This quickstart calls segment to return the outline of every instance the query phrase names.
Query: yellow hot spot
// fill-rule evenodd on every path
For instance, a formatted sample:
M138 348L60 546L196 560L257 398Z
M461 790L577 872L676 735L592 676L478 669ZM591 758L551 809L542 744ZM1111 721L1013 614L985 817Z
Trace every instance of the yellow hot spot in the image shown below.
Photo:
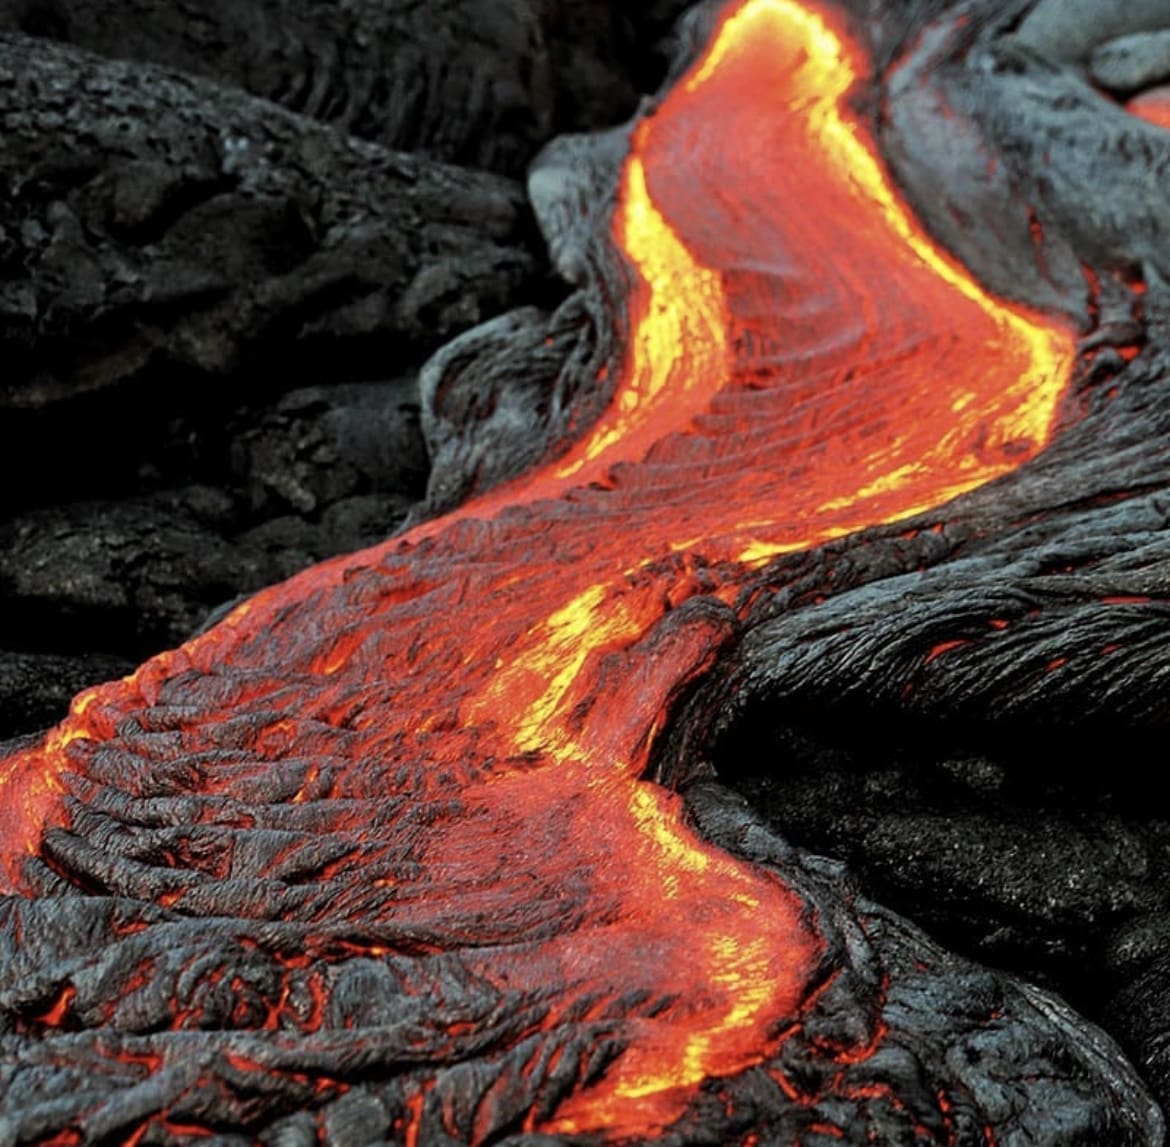
M715 938L708 946L708 982L731 1001L725 1013L699 1030L690 1030L668 1069L627 1075L616 1082L610 1101L616 1113L619 1101L638 1100L698 1084L709 1076L713 1057L718 1056L727 1039L759 1016L772 1003L774 977L769 958L769 940L760 937L750 938L725 936ZM743 1067L762 1058L762 1048L745 1055L737 1066Z
M580 755L565 726L565 717L574 700L570 694L592 653L634 640L644 632L645 622L620 595L615 595L613 586L593 584L532 629L521 647L496 663L496 674L483 696L474 703L467 716L472 720L490 719L508 730L512 747L518 752L543 752L560 762Z
M843 56L841 42L816 13L803 8L792 0L750 0L725 21L714 44L703 62L685 82L684 90L692 95L717 73L741 44L751 41L753 37L778 37L780 42L796 40L808 54L810 67L817 70L817 79L806 86L815 92L828 78L836 82L836 71L847 71L852 83L853 71ZM838 87L838 92L846 90L850 84L846 83Z
M664 811L658 791L647 785L639 784L630 790L629 807L637 825L656 853L657 865L662 882L662 893L670 899L677 895L679 875L684 874L703 874L711 864L710 857L682 834L676 821Z
M704 62L683 86L693 96L747 45L768 41L799 52L787 104L805 119L805 144L856 202L869 234L883 230L900 244L904 255L931 274L941 292L954 291L990 324L983 351L1011 348L1017 359L1015 370L1005 373L1002 388L976 445L972 421L938 437L933 448L868 480L862 470L856 490L846 489L812 508L803 519L740 525L749 536L736 558L751 567L775 557L824 543L868 525L895 523L972 490L1008 472L1050 440L1058 408L1075 357L1075 343L1069 332L991 297L967 271L934 245L904 208L863 132L848 116L846 95L858 77L851 53L822 15L791 0L749 0L726 20ZM969 409L975 396L965 391L950 406L956 413ZM891 442L872 462L897 459L899 443ZM788 537L767 538L773 528L782 528ZM837 517L818 526L819 514Z
M910 485L923 474L923 465L919 462L910 462L888 473L861 487L852 495L826 501L817 508L818 513L833 512L848 508L858 501L896 492Z
M37 854L42 834L49 823L50 813L67 789L60 775L69 768L67 747L76 741L91 739L89 731L71 726L59 726L47 738L42 748L18 753L0 762L0 861L7 872L9 887L18 887L20 857Z
M816 92L816 105L811 114L812 139L820 144L846 181L852 181L869 208L876 207L888 226L937 277L975 305L1008 332L1007 340L1025 344L1031 365L1011 388L1023 396L1020 406L1001 423L1004 440L1021 438L1044 442L1050 434L1057 403L1071 367L1074 349L1066 333L1033 322L1001 301L991 298L966 270L936 248L915 223L899 201L877 159L857 137L855 126L841 117L841 98L856 81L856 74L842 48L842 44L817 13L802 8L792 0L750 0L733 20L779 20L781 35L802 35L809 54L807 91Z
M82 716L100 695L101 689L92 687L78 694L73 700L70 707L71 713L77 716Z
M735 560L742 564L753 567L762 565L776 557L807 550L814 545L827 542L854 532L851 527L825 528L810 540L806 538L798 542L770 543L753 539L736 555Z
M618 393L587 439L568 454L555 471L556 478L589 481L617 461L639 461L652 443L673 430L681 429L726 382L728 375L725 298L720 275L696 262L656 207L648 190L644 165L636 153L628 159L616 230L622 247L641 279L631 310L642 312L633 328L628 361ZM648 126L643 123L634 133L635 152Z
M801 93L809 98L810 141L822 147L846 183L852 182L870 210L876 208L887 224L933 273L1031 346L1035 367L1030 381L1056 387L1056 391L1034 396L1018 423L1035 430L1035 438L1042 439L1049 430L1051 412L1070 360L1066 335L1036 324L990 296L963 268L933 246L899 202L876 157L856 135L856 127L841 116L842 98L858 77L840 39L819 13L802 7L796 0L750 0L725 23L714 49L686 85L688 93L696 90L719 69L738 44L756 37L772 36L778 43L799 42L808 55L801 73Z
M68 727L59 727L50 735L45 744L46 753L62 752L72 743L79 740L93 740L91 733L84 728L70 726Z
M621 427L613 427L593 437L588 445L586 453L586 460L591 461L599 457L612 447L620 443L627 433Z
M544 628L544 639L537 647L516 660L515 664L522 673L535 673L549 680L544 692L521 717L516 737L517 746L525 752L541 748L541 733L550 723L562 700L580 671L602 629L613 624L614 618L601 616L600 611L606 599L606 586L596 585L590 587L548 618Z

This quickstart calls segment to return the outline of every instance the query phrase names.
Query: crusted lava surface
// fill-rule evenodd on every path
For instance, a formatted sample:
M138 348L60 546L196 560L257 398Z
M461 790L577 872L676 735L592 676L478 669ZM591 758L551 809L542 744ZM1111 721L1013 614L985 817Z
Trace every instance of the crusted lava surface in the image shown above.
M987 730L1022 714L1041 724L1072 704L1110 718L1102 673L1132 685L1141 651L1125 624L1146 635L1152 595L1127 539L1156 548L1161 455L1146 442L1164 403L1160 218L1136 179L1170 160L1170 135L1055 62L1065 29L989 11L973 22L939 8L935 22L861 21L847 5L745 0L693 9L679 29L670 81L625 129L553 141L530 169L528 191L557 269L575 288L554 314L518 309L456 337L421 369L422 426L434 465L423 505L391 541L322 563L240 602L194 638L76 696L56 727L5 746L0 776L0 1139L19 1142L512 1143L1160 1143L1161 1112L1114 1039L1044 990L949 954L857 886L840 864L792 846L715 777L736 780L778 824L784 803L734 760L747 741L834 697L844 713L949 714ZM515 189L503 181L395 161L391 210L435 221L434 242L457 248L443 196L462 206L457 232L490 203L490 240L465 289L483 301L524 270ZM983 164L978 203L949 232L924 189L951 124L961 124L960 159ZM403 292L416 341L459 326L458 306L428 307L426 254L412 250ZM1075 193L1123 156L1133 170L1102 219L1075 210ZM143 328L129 323L93 385L113 389ZM234 348L238 298L271 299L240 276L216 300ZM1091 664L1059 645L1071 610L1102 647ZM1153 684L1127 694L1138 718L1161 713ZM234 146L259 195L272 170ZM338 220L312 239L333 258ZM1110 488L1120 457L1131 463L1127 487ZM500 451L518 428L533 430L530 443ZM49 385L35 402L66 401Z

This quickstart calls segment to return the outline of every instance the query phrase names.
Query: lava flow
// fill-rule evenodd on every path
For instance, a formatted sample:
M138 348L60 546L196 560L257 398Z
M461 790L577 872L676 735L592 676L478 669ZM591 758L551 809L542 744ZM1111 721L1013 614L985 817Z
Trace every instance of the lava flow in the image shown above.
M798 896L775 876L709 846L687 827L680 798L640 779L651 743L681 688L712 664L742 591L767 559L933 507L1017 468L1046 446L1074 356L1071 332L993 299L923 234L900 201L849 98L866 65L834 11L784 0L732 4L704 56L633 134L613 234L637 274L624 370L608 414L564 457L449 516L364 553L327 563L256 596L207 633L146 663L132 677L86 691L47 739L0 762L0 843L11 892L33 895L42 856L68 877L61 842L78 832L78 810L182 796L198 830L220 829L217 847L135 854L133 864L109 866L101 891L160 901L170 913L307 920L317 927L391 937L363 952L453 953L479 981L544 1001L543 1030L582 1016L613 1016L625 1051L535 1127L643 1135L677 1119L703 1079L735 1073L772 1052L817 987L823 945ZM274 830L269 852L236 844L233 834L244 823ZM337 843L329 864L306 876L297 856L325 840Z
M1170 86L1163 86L1145 92L1131 100L1127 105L1127 109L1130 113L1155 125L1170 130Z

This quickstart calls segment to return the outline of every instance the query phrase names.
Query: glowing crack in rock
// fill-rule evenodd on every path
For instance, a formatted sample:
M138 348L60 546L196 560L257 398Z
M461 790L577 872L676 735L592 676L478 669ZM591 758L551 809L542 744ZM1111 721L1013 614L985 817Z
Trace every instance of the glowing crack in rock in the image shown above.
M1131 100L1127 105L1127 109L1130 113L1159 127L1170 130L1170 86L1162 86L1145 92Z
M537 1127L646 1134L678 1118L702 1080L737 1072L770 1054L811 997L822 944L796 893L778 879L707 844L688 828L679 797L640 779L653 738L682 687L711 666L724 631L685 604L703 596L734 606L762 562L877 524L902 520L1006 474L1048 443L1074 355L1071 331L993 299L920 231L893 189L849 97L866 63L833 13L789 0L752 0L731 8L701 61L633 134L613 234L637 274L625 366L609 410L568 454L451 515L371 550L324 564L258 595L213 629L121 680L86 691L45 740L0 762L0 842L8 891L24 896L46 842L104 789L145 801L196 794L200 827L222 829L223 849L190 852L167 878L166 910L197 915L234 902L241 880L278 882L303 838L336 840L339 856L314 889L280 885L284 918L410 937L422 953L457 952L469 973L500 989L548 997L544 1028L627 999L618 1027L626 1050ZM231 845L232 816L287 834L289 854L265 858ZM132 869L111 892L132 897L151 884Z

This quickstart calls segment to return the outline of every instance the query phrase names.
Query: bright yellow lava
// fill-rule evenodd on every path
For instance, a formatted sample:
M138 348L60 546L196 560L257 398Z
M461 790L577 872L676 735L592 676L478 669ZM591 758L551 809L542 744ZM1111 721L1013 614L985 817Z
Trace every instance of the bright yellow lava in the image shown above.
M582 483L595 480L618 461L639 462L651 444L674 430L680 430L725 386L728 375L726 307L720 275L698 264L657 209L647 188L645 168L637 152L641 140L652 128L651 120L635 128L632 153L627 163L616 231L623 250L635 265L644 288L636 291L629 357L621 388L608 409L585 439L557 466L556 477Z

